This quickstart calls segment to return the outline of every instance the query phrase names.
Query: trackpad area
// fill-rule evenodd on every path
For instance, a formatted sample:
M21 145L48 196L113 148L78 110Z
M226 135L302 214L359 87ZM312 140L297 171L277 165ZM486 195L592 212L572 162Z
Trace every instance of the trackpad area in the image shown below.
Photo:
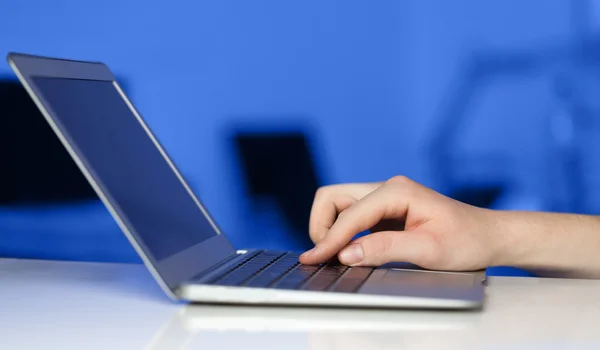
M360 290L361 293L383 294L390 295L400 295L426 297L438 297L450 294L454 297L467 291L477 287L475 274L469 273L459 273L404 269L377 269L367 281Z
M474 274L439 272L422 271L414 270L391 269L386 271L381 283L394 285L398 284L422 287L471 287L474 283Z

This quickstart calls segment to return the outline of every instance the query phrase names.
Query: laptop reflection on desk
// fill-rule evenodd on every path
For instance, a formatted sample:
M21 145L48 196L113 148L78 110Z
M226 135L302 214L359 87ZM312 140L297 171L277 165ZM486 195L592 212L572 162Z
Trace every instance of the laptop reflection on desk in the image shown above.
M286 342L285 349L295 348L291 344L298 343L309 344L308 349L329 350L332 343L339 344L369 345L380 344L383 335L418 334L433 336L429 332L457 333L468 331L477 325L482 314L470 311L460 312L428 311L407 311L401 313L383 310L360 310L309 308L302 308L222 306L189 305L178 311L155 335L145 348L150 350L185 349L227 348L224 344L247 347L249 343L266 344L281 340ZM298 347L304 349L308 347Z

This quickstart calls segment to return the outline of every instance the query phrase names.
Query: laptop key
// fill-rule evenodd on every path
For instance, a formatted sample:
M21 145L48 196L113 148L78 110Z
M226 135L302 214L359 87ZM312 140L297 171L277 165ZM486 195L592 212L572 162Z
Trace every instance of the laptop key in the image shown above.
M307 284L303 289L305 290L318 291L324 291L328 289L339 277L343 275L347 268L346 266L336 265L334 266L326 266L322 269L316 273L316 274Z
M239 267L229 272L214 282L214 284L228 286L237 286L242 285L258 274L263 270L267 268L281 257L284 254L276 252L265 252L260 254Z
M352 267L348 269L348 270L333 287L331 291L333 292L348 293L353 293L364 283L374 270L373 268L361 267Z
M249 281L246 285L250 287L267 287L283 276L285 275L285 273L299 264L297 258L288 258L285 256L278 260L273 264L268 267L255 277Z
M299 265L287 274L280 280L273 285L274 288L279 289L297 289L307 280L315 273L321 268L321 266L303 265Z

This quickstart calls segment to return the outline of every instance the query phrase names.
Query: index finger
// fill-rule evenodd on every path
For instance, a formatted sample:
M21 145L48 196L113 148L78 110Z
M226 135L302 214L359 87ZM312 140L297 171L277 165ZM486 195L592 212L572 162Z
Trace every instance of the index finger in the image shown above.
M318 190L312 206L309 222L309 234L312 241L316 244L322 240L335 222L338 214L353 205L357 201L351 196L340 192L338 188L332 186Z
M333 185L322 187L317 191L311 210L309 225L309 232L311 240L316 244L324 238L336 221L338 214L349 208L355 203L369 193L381 186L381 183L364 183L360 184L353 184Z
M341 249L347 245L354 236L361 232L371 228L384 219L400 218L405 216L408 210L408 199L402 196L395 185L386 184L367 195L349 208L341 213L325 237L318 243L314 249L302 255L301 258L302 262L308 264L317 264L328 260L335 256Z

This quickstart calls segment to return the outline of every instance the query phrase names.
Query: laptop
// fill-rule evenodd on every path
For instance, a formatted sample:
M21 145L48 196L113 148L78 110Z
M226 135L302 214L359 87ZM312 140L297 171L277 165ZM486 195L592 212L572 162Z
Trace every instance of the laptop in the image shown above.
M164 291L172 300L193 303L327 306L348 307L474 309L483 305L485 271L466 273L429 271L405 264L391 264L375 268L343 266L334 262L311 266L298 263L299 252L235 248L189 186L163 147L123 91L109 68L103 63L70 60L14 53L9 53L8 60L10 65L56 134Z

